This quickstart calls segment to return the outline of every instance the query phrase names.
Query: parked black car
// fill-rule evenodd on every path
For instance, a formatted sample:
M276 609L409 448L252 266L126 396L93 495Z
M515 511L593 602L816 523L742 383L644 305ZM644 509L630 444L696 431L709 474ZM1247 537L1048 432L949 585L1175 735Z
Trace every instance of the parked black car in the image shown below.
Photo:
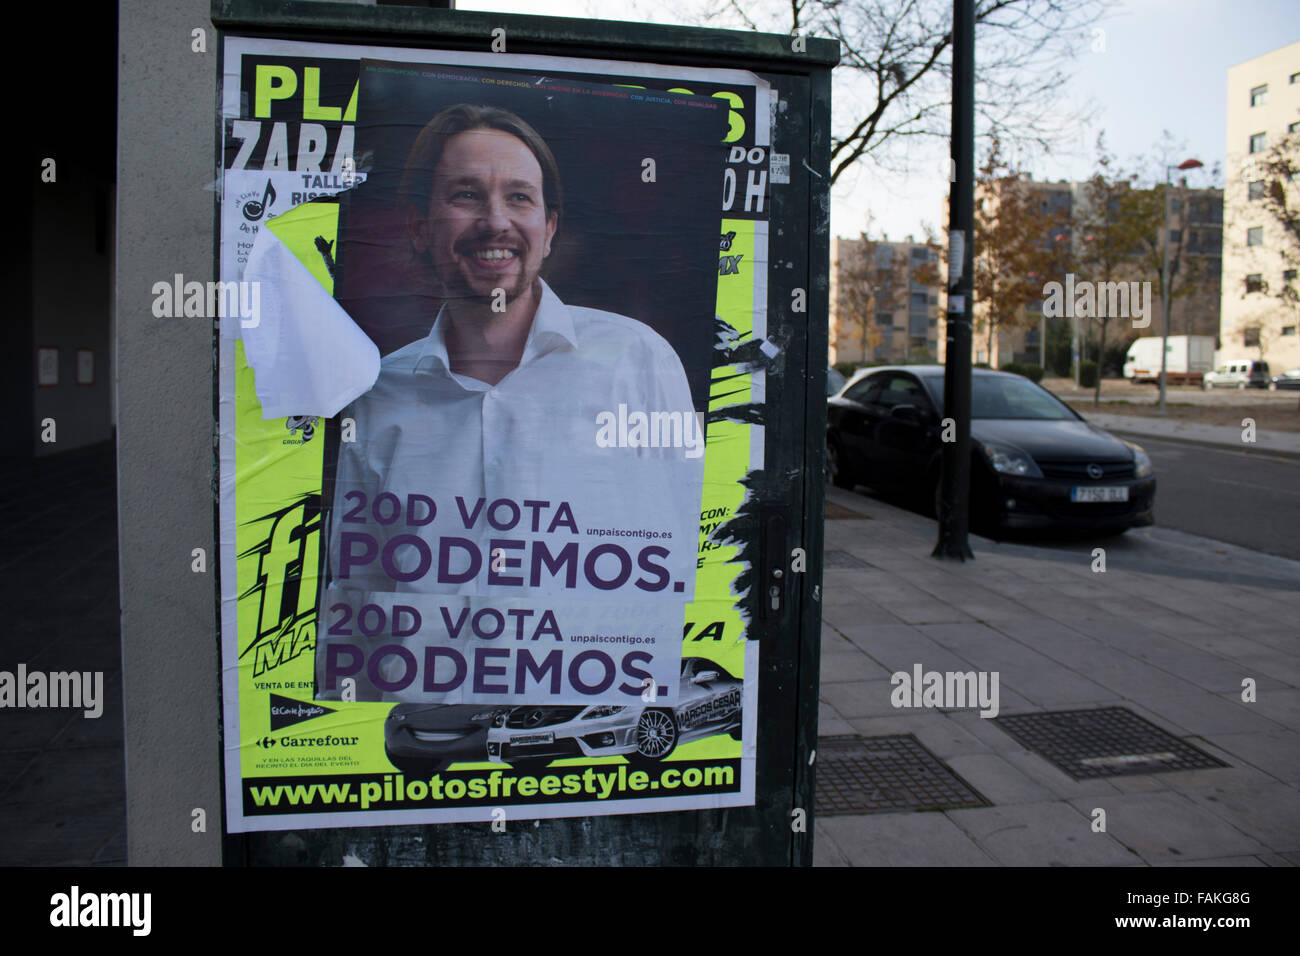
M975 368L972 378L972 414L971 523L976 529L1070 527L1120 533L1130 527L1152 524L1156 483L1148 457L1138 445L1118 438L1086 421L1047 390L1019 375ZM859 485L924 494L926 503L936 505L942 456L943 367L936 365L873 368L854 377L839 394L828 399L827 442L828 479L841 488Z
M1287 370L1271 379L1269 385L1269 390L1286 389L1294 390L1300 389L1300 368L1296 368Z

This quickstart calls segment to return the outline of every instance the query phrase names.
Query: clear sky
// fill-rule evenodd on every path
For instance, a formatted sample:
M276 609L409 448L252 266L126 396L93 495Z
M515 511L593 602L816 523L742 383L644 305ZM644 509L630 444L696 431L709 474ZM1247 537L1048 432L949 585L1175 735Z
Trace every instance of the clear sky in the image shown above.
M1190 186L1222 185L1222 176L1213 179L1209 168L1224 161L1226 73L1232 65L1300 40L1300 0L1129 0L1118 3L1095 25L1105 31L1103 53L1085 41L1074 60L1063 65L1073 76L1062 97L1079 111L1091 110L1091 123L1080 125L1070 147L1050 155L1026 156L1022 160L1038 179L1080 179L1091 170L1097 133L1105 130L1109 150L1130 170L1139 155L1150 159L1142 171L1151 179L1161 177L1158 150L1163 130L1169 130L1178 154L1166 157L1173 164L1192 156L1207 166L1188 175ZM856 173L842 177L832 194L832 231L839 236L857 236L871 220L871 233L900 239L911 233L920 239L924 222L939 228L946 195L947 145L915 147L907 172L889 173L865 164ZM632 15L625 0L456 0L457 9L671 22L667 13L640 5Z

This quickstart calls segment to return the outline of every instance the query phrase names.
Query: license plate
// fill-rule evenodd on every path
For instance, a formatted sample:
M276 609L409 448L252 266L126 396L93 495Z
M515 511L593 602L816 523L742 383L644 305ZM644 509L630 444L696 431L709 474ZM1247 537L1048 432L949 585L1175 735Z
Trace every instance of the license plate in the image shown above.
M1127 502L1129 498L1128 493L1130 489L1126 486L1105 486L1101 487L1074 487L1071 491L1071 502Z
M511 736L510 741L511 745L516 746L521 746L553 743L554 739L553 732L540 733Z

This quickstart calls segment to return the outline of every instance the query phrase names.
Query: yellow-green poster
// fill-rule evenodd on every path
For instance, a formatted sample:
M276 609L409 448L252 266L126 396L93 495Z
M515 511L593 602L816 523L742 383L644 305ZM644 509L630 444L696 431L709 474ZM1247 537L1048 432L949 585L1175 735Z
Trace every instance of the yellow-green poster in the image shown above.
M751 73L597 61L227 38L224 52L221 281L247 285L253 310L224 321L220 346L220 521L226 816L230 832L652 812L753 804L758 697L743 520L748 474L763 467L763 366L775 349L765 340L769 89Z

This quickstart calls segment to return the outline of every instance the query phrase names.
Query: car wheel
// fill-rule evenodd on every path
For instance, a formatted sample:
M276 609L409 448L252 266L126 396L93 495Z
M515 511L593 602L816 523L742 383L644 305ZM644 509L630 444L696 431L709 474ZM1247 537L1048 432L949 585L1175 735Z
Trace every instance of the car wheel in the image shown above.
M452 761L429 758L415 758L396 756L385 748L385 752L388 759L398 771L409 777L418 778L426 778L446 768Z
M844 462L841 450L837 442L828 440L826 451L827 477L834 486L842 489L851 490L855 487L856 481Z
M656 763L667 757L676 747L679 735L677 724L671 711L664 709L645 709L638 721L635 733L636 752L628 755L629 761L635 763Z

